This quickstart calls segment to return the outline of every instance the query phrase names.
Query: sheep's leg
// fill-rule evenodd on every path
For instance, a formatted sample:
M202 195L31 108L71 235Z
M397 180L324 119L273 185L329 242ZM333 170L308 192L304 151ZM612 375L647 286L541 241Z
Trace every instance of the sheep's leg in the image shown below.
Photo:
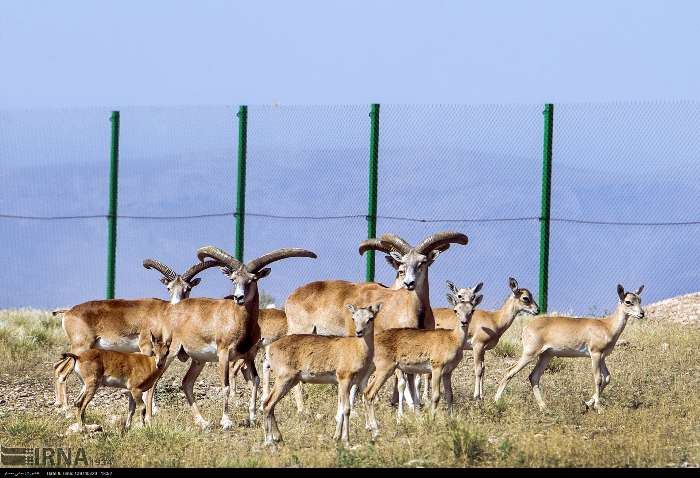
M600 413L602 411L602 407L600 404L600 395L602 390L603 376L600 365L602 354L598 353L591 353L592 369L593 370L594 382L595 387L593 397L589 401L585 402L588 408L593 408Z
M202 371L206 363L198 361L192 358L191 364L182 382L182 389L193 414L196 424L200 426L202 429L206 429L210 427L210 423L205 420L202 416L194 399L193 387L196 380Z
M254 423L256 419L256 410L257 394L260 382L260 381L255 364L253 360L247 360L246 365L243 370L244 375L249 384L250 388L249 416L246 424L250 425Z
M540 378L546 369L553 356L549 353L542 353L539 357L535 367L529 376L529 380L536 400L541 411L546 409L546 405L542 397L539 385Z
M509 381L521 370L531 361L536 357L536 354L530 354L524 351L523 354L517 363L507 371L501 382L494 398L494 401L498 402L504 391Z
M369 384L364 394L365 400L368 406L367 413L367 421L372 432L373 439L379 434L378 425L375 414L375 398L381 388L394 371L395 365L383 370L377 369L373 380Z
M218 350L218 358L220 381L222 389L223 409L220 424L223 430L230 430L232 423L228 414L229 410L230 382L230 373L229 349L227 348L224 350Z
M298 382L298 378L294 375L290 376L276 377L276 381L269 395L264 402L265 440L265 445L274 446L275 443L281 441L281 434L278 427L274 411L276 405Z

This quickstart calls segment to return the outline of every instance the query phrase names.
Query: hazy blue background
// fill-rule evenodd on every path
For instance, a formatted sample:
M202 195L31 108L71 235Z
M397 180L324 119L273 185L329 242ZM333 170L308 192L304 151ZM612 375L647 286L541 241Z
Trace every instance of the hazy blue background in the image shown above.
M381 102L379 214L390 216L468 220L539 216L543 101L555 102L553 209L554 218L657 222L699 220L700 92L696 3L589 2L584 6L546 2L519 4L448 2L358 2L345 6L314 2L236 6L225 2L122 2L108 6L79 1L59 4L26 1L4 3L0 23L0 214L41 215L106 214L110 109L122 110L120 215L154 216L230 212L235 209L236 104L271 105L250 107L248 212L284 215L365 215L370 102ZM646 301L697 290L700 271L696 258L700 227L579 225L556 222L552 226L550 309L580 312L601 311L614 305L614 284L646 285ZM49 222L0 218L0 307L67 305L104 295L106 223L104 218ZM462 284L485 280L486 306L494 307L504 298L508 274L537 291L538 221L413 223L382 219L377 231L395 231L414 243L435 229L459 229L471 236L470 246L452 248L430 268L434 305L443 305L445 277ZM303 246L318 251L319 260L294 259L278 263L262 285L281 303L293 288L306 281L333 277L361 280L364 264L355 249L367 232L364 218L322 221L251 218L246 223L246 257L284 246ZM196 247L209 243L233 250L234 219L224 217L183 221L124 219L119 222L117 295L124 297L165 295L155 273L139 266L142 259L153 255L180 270L192 264ZM224 295L229 287L217 271L207 272L195 295ZM378 279L390 283L392 272L378 256ZM353 104L359 106L299 107L292 104ZM439 103L478 106L400 106Z

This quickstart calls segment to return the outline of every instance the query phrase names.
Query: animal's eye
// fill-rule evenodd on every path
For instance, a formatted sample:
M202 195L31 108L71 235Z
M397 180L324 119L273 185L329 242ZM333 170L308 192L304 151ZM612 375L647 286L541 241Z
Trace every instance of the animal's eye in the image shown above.
M632 305L632 304L629 300L625 300L625 304L628 305Z
M528 303L530 303L530 298L526 296L523 296L522 299L523 302L527 304Z

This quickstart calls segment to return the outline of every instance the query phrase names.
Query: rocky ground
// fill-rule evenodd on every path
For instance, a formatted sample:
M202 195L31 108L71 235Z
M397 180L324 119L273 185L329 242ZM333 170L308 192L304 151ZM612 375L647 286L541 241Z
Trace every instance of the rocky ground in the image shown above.
M696 292L663 300L643 307L651 320L669 321L686 325L691 325L700 326L700 292Z

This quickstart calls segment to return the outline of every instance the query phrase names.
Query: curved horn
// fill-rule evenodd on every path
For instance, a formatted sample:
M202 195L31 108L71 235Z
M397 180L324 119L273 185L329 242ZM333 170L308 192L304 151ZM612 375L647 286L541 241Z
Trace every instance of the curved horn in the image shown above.
M385 233L380 236L380 241L389 244L393 248L402 254L408 253L413 247L407 242L403 239L396 235L391 233Z
M376 250L389 254L393 248L387 246L389 245L377 239L368 239L361 242L359 248L359 254L362 255L369 250Z
M225 265L221 261L217 260L211 260L198 263L192 266L183 273L181 277L185 282L189 282L190 280L201 272L212 267Z
M232 256L221 249L217 247L213 246L206 246L198 249L197 254L198 259L203 262L206 257L209 257L217 260L229 266L233 269L237 269L243 264Z
M464 234L458 232L448 231L433 234L427 237L416 246L416 251L423 254L439 248L446 244L455 243L466 245L468 242L468 237Z
M248 262L246 266L247 270L252 273L255 273L267 265L271 263L285 258L294 257L302 257L317 258L316 254L307 250L299 248L283 248L275 250Z
M165 277L170 281L174 280L178 276L175 272L167 266L159 261L151 259L147 259L143 261L143 266L147 269L154 269L158 271Z

